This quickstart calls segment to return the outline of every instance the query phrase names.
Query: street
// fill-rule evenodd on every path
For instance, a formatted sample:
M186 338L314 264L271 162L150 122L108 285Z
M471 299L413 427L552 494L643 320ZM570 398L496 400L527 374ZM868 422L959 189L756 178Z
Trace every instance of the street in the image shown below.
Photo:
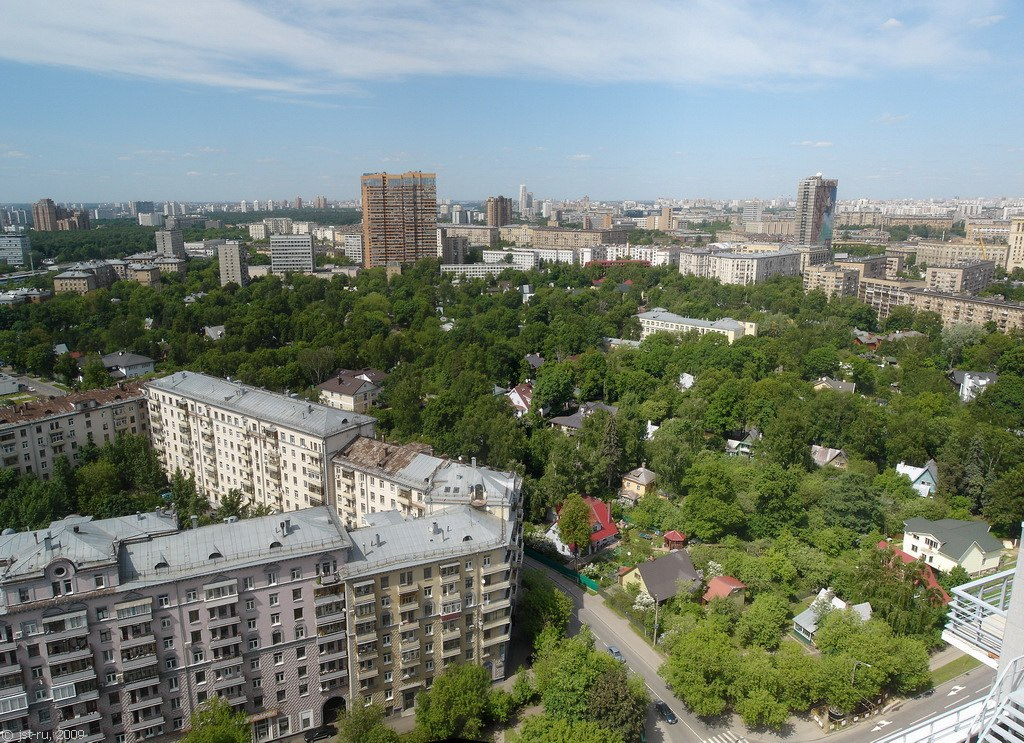
M48 383L29 376L16 376L18 382L33 390L30 393L44 398L48 396L60 397L69 394L65 391Z
M811 720L795 716L780 734L763 731L750 732L736 715L728 724L716 727L709 726L691 713L672 693L657 672L663 658L636 634L629 623L605 606L602 597L587 593L568 579L527 557L523 560L527 568L542 570L571 598L577 610L569 629L570 633L578 631L580 624L589 625L600 650L614 644L620 649L629 668L643 678L653 698L665 701L680 719L677 725L669 725L657 718L651 708L648 713L647 740L653 743L675 742L686 743L803 743L822 739L827 735ZM926 695L901 702L892 710L828 735L829 739L873 741L918 721L984 696L992 683L994 670L982 666L936 688Z

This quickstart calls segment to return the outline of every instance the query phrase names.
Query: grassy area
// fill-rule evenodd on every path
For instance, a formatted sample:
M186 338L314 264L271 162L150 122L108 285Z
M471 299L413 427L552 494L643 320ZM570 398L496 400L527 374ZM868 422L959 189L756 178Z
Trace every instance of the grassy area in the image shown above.
M30 402L36 399L35 395L24 393L15 393L10 395L0 396L0 406L5 406L23 403L26 402Z
M933 685L938 686L959 676L981 665L981 662L971 656L965 655L937 668L932 674Z

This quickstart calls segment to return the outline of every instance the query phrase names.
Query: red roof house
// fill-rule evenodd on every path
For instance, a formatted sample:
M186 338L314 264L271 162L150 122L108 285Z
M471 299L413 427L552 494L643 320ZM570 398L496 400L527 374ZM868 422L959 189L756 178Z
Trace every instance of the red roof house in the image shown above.
M902 550L894 547L886 540L881 540L876 547L881 550L892 549L896 557L900 559L904 564L910 564L916 562L920 562L924 569L924 581L927 587L938 591L942 598L943 605L951 602L951 598L945 590L938 582L933 568L917 558Z
M708 581L708 587L703 597L703 602L707 603L716 598L737 598L741 602L743 601L746 585L737 579L730 576L717 576Z
M685 545L687 539L686 535L676 530L672 530L665 533L664 537L665 543L665 547L670 550L677 549L682 549Z
M600 550L612 543L618 537L619 531L612 517L610 505L602 500L588 496L583 496L583 501L590 506L590 521L591 527L590 544L588 550L580 550L581 554L591 554ZM547 537L552 540L560 553L571 557L573 545L564 545L558 537L557 521L547 531ZM556 509L556 514L560 514L561 504Z

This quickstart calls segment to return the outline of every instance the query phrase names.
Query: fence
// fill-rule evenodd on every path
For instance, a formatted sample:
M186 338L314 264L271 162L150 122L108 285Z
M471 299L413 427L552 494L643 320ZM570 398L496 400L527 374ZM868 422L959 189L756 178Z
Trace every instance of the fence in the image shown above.
M576 583L584 586L595 592L599 590L599 586L597 582L574 571L550 557L536 551L529 547L525 547L524 552L526 556L549 567L559 573L572 580Z

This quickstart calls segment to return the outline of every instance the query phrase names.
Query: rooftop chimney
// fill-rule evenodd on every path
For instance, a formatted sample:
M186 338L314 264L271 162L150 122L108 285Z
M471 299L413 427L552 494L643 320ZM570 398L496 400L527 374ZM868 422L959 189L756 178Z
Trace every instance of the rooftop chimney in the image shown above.
M190 519L191 521L191 528L196 529L199 525L199 519L197 515L191 515Z
M471 458L471 466L476 469L477 464L477 460L475 456Z

